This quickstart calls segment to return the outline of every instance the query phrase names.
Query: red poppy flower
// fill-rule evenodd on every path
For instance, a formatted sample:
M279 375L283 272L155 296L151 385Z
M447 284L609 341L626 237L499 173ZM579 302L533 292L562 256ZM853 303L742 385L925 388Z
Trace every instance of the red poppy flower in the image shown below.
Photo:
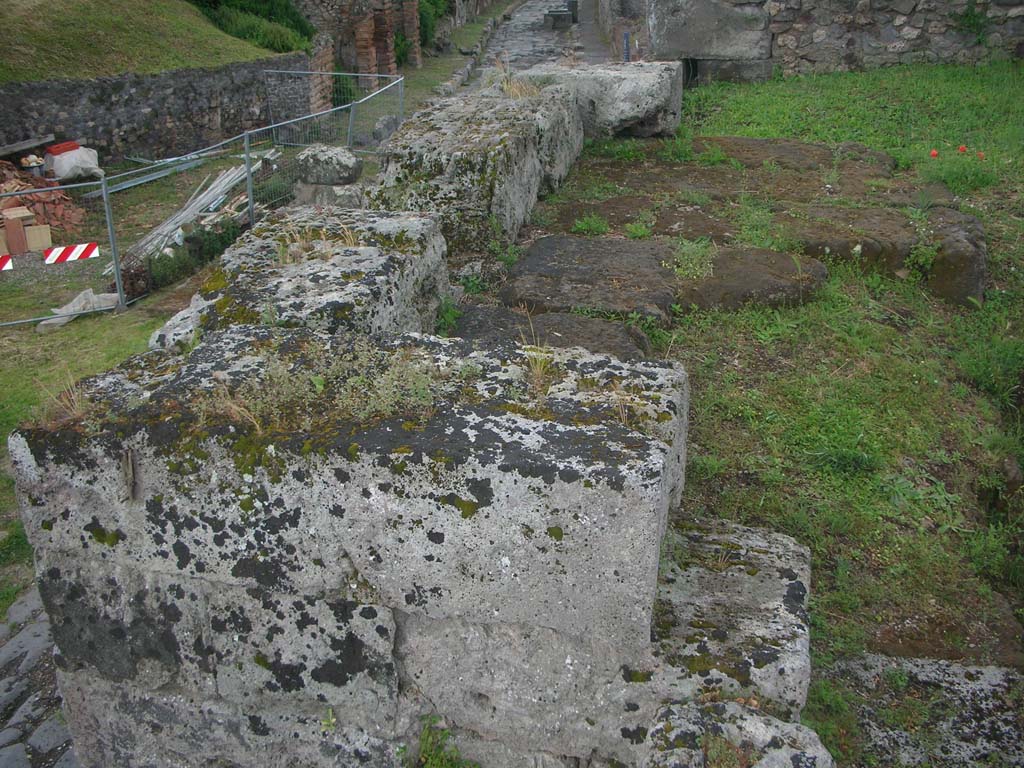
M967 147L965 145L961 145L957 148L960 153L964 153L967 151Z
M978 151L977 156L979 160L984 160L985 158L985 153L983 152L979 152Z
M939 154L938 150L936 149L932 149L929 155L933 158L937 158Z

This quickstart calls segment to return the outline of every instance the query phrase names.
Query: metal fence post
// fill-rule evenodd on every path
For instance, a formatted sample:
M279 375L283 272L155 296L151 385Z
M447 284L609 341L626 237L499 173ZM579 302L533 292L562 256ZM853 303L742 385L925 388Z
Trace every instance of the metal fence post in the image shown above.
M348 130L346 146L351 148L353 143L353 136L356 102L352 102L349 106L349 113Z
M399 80L399 125L404 121L404 77Z
M628 31L624 31L623 36L623 61L628 63L630 60L630 35Z
M107 180L105 176L101 179L101 188L108 233L108 237L110 242L116 289L118 294L118 309L124 309L126 305L126 296L124 290L118 249Z
M250 134L247 130L244 135L244 155L245 163L249 226L251 227L255 225L255 215L254 184L250 149L251 145Z

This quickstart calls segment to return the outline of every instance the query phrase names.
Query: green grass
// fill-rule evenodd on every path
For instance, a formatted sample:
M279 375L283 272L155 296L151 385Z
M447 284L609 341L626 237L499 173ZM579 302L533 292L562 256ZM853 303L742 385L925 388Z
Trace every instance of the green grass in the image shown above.
M714 516L788 533L810 549L814 579L811 604L812 648L818 669L836 658L873 650L889 654L906 642L917 656L961 657L988 664L1020 653L1001 601L1024 619L1024 493L1008 494L1004 465L1024 459L1024 224L1020 211L1024 190L1024 81L1008 63L981 67L917 66L862 73L809 77L757 85L720 85L688 91L685 107L696 136L731 134L811 140L835 145L854 140L897 157L899 182L914 185L940 179L962 195L961 209L979 217L986 231L992 285L982 308L956 308L934 297L918 281L890 279L848 263L829 263L830 276L812 303L793 308L749 308L733 313L692 311L677 316L671 329L656 329L656 351L680 360L691 375L691 455L682 507L684 513ZM849 692L836 683L816 680L805 715L845 766L870 764L870 748L859 731ZM734 205L720 205L735 240L783 251L793 248L789 235L773 223L774 189L744 193ZM598 170L609 178L637 163L676 163L661 141L592 144L572 179ZM926 715L917 701L896 702L886 717L917 727ZM923 276L934 257L927 244L914 252L910 265ZM907 212L926 230L927 198ZM573 201L554 201L549 216L572 210ZM934 145L941 149L937 161L927 155Z
M591 213L583 216L575 220L571 227L571 232L575 234L580 234L590 236L598 236L607 234L610 230L609 222L603 217L598 214Z
M185 0L109 0L99 3L88 0L55 0L43 3L32 0L8 0L0 5L0 28L11 30L0 53L0 82L60 78L87 78L131 72L149 74L176 68L211 67L272 56L272 52L231 36L221 31L196 8Z
M131 355L145 351L149 335L166 321L170 311L153 306L153 300L147 300L117 316L108 314L79 318L61 330L47 335L36 334L32 326L0 330L0 378L4 383L4 396L0 404L0 432L4 437L0 450L0 518L0 616L4 615L10 604L31 580L31 552L17 513L13 480L8 471L6 435L19 424L28 419L70 380L107 370ZM7 298L0 296L6 310Z
M1019 66L1011 61L976 67L913 65L866 72L807 76L761 84L755 87L718 83L688 92L687 107L689 122L697 122L705 135L740 135L756 137L784 137L837 144L853 140L893 154L901 166L926 170L930 178L948 181L964 192L1000 181L1019 183L1023 158L1020 149L1024 144L1024 103ZM984 173L966 170L978 151L985 152ZM961 143L969 148L968 157L959 158L956 150ZM938 164L928 154L933 147L941 151Z

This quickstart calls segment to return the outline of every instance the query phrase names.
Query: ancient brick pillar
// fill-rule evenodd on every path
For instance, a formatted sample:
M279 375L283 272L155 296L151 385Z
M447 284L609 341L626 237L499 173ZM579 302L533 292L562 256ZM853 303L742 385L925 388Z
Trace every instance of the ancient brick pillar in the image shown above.
M371 12L360 18L354 24L357 69L360 74L375 74L377 70L377 55L375 43L375 23L374 14Z
M394 49L394 32L396 28L393 23L394 11L393 5L389 0L385 0L382 4L374 9L374 34L373 39L376 52L376 72L384 74L397 74L397 67Z
M422 66L422 54L420 42L420 28L418 6L420 0L405 0L401 3L402 29L406 38L410 43L408 62L418 68Z

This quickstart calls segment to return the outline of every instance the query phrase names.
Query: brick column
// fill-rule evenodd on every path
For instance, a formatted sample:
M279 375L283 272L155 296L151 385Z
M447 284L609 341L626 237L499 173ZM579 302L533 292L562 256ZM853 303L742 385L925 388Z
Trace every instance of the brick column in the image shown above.
M401 6L402 18L402 29L405 36L411 45L409 53L409 62L419 69L422 65L422 54L420 40L420 28L418 6L420 0L402 0Z
M357 69L360 74L377 74L377 55L375 43L375 19L372 11L356 21L354 25Z
M397 67L394 52L394 26L392 22L394 11L391 3L386 0L384 6L375 8L373 13L374 25L374 34L373 39L376 52L376 72L384 74L397 74Z

